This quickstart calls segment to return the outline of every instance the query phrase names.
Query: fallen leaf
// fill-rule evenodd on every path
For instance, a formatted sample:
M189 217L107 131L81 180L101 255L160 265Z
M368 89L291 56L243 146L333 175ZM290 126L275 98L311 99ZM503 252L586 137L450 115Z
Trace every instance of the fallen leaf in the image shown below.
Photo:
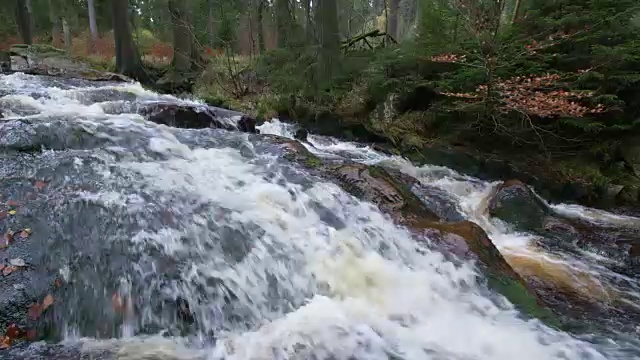
M22 230L18 235L21 239L25 239L29 237L31 233L30 229L24 229L26 230Z
M115 312L119 313L123 312L124 308L124 303L122 300L122 299L118 293L117 292L112 295L112 307Z
M7 336L6 336L1 339L0 340L0 350L5 350L11 347L11 339Z
M7 217L8 213L5 211L1 211L0 214L0 219L3 219Z
M29 319L33 320L37 320L39 317L42 311L41 306L37 303L31 303L33 304L29 305L28 311L28 315Z
M36 181L34 185L38 190L42 190L43 189L47 186L47 183L42 181Z
M7 200L7 205L11 207L14 207L19 205L18 201L14 200L9 200L8 202Z
M6 332L6 336L10 338L11 339L16 339L20 338L24 336L24 332L15 324L12 324L7 327Z
M16 215L17 213L17 211L15 210L12 210L8 211L8 214L11 215Z
M9 261L11 265L18 267L22 267L26 266L26 264L24 260L20 258L14 258Z
M2 272L4 276L8 276L9 275L19 269L18 268L18 267L9 265L5 267Z
M54 285L56 288L60 288L61 287L63 283L61 279L60 278L56 278L54 281Z
M52 295L50 294L48 294L43 301L42 306L42 311L46 310L48 308L54 303L54 299Z

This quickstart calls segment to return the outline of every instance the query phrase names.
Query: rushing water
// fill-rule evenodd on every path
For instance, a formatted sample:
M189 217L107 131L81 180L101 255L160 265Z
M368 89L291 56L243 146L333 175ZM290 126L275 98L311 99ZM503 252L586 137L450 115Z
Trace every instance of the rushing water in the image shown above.
M472 263L449 263L441 253L413 240L407 229L397 226L372 205L352 197L337 186L312 175L282 157L282 151L265 136L213 129L177 129L151 123L138 114L137 108L155 102L193 104L198 102L154 94L135 84L72 82L16 74L0 77L0 101L4 118L0 123L0 177L3 194L15 198L36 179L47 180L47 187L20 210L16 218L35 230L30 240L37 254L27 261L59 273L68 284L57 298L53 323L62 341L59 345L29 344L0 354L8 359L47 358L74 359L84 355L99 359L501 359L626 359L638 357L637 330L576 335L549 328L536 319L528 319L482 285L481 276ZM495 185L436 166L416 167L401 158L382 154L362 145L312 135L306 146L321 157L342 158L399 169L422 182L446 190L464 216L482 226L516 269L540 260L570 277L583 271L598 287L616 286L602 256L544 252L531 246L535 236L516 232L486 214L486 202ZM612 225L638 226L639 220L575 206L553 205L557 211ZM259 127L261 132L291 137L293 128L274 120ZM624 290L631 299L636 295L634 279L626 279ZM188 306L191 317L175 310ZM592 290L592 284L572 283Z

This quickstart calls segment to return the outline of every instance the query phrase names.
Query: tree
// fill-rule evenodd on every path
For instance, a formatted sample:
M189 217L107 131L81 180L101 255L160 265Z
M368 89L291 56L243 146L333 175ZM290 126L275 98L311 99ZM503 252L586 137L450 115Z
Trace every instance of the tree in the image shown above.
M32 44L32 31L31 8L29 0L17 0L16 5L16 22L18 26L18 30L24 44Z
M387 24L388 22L387 30L387 34L391 36L396 40L398 36L398 20L399 8L400 0L389 0L389 6L388 17Z
M334 72L336 63L339 62L340 52L339 47L340 37L338 24L337 5L336 0L320 0L317 6L317 19L319 26L319 35L321 47L320 66L321 73L319 78L326 80L330 79Z
M112 0L112 7L113 27L116 55L116 67L118 72L138 79L142 79L146 77L140 59L136 45L133 40L130 21L129 0Z
M90 49L93 52L95 44L97 41L99 36L98 31L96 16L95 5L94 0L87 0L88 13L91 37Z
M59 46L62 42L62 33L61 22L59 14L59 5L57 0L48 0L49 10L49 14L51 25L52 46Z
M276 33L276 40L278 48L283 48L288 46L290 41L292 20L291 11L289 4L289 0L275 0Z

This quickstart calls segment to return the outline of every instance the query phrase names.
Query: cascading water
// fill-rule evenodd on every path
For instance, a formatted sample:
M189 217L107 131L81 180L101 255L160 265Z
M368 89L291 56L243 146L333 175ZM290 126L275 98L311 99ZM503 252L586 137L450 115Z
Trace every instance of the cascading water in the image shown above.
M27 245L35 278L62 277L65 282L54 306L52 338L65 338L57 346L37 343L0 353L8 359L52 358L69 359L90 356L101 359L566 359L618 359L638 357L640 346L628 335L574 335L549 328L537 320L524 317L505 300L480 284L474 264L448 262L441 253L413 240L408 230L395 224L371 204L359 200L288 160L269 137L215 129L177 129L149 122L135 111L139 106L159 101L192 105L198 102L154 94L134 84L103 84L65 81L16 74L0 78L4 119L0 120L0 182L3 198L20 198L22 206L11 223L34 229ZM364 146L311 135L308 148L319 155L397 168L425 183L443 189L454 198L461 213L484 228L503 253L545 257L599 274L593 278L607 280L610 273L586 260L536 252L529 247L533 235L512 232L507 225L486 217L484 204L494 185L438 167L417 168L401 158L383 155ZM556 205L561 210L583 217L597 217L600 221L634 223L637 219L594 212L589 209ZM262 125L260 132L292 137L291 127L275 120ZM47 188L21 201L36 179L46 180Z

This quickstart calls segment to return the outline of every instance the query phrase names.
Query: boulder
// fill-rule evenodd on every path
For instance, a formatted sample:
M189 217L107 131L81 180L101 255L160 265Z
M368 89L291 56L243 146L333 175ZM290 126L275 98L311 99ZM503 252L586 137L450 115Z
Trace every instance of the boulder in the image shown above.
M309 132L305 129L301 128L302 129L298 129L295 133L294 138L300 141L307 141L308 133Z
M138 112L142 115L147 117L149 121L174 127L183 128L192 128L196 129L205 128L219 128L229 130L239 130L245 132L257 132L255 119L238 112L219 108L202 105L184 105L167 103L165 104L155 104L139 109Z
M311 154L299 142L283 139L282 144L286 147L289 159L305 165L309 168L310 159L317 163L312 168L317 173L338 183L344 190L357 197L374 204L383 212L390 216L396 223L406 226L419 240L428 242L444 249L446 254L453 254L460 259L475 260L486 274L489 286L502 294L523 311L556 326L556 319L549 310L541 306L542 302L528 285L508 264L482 228L472 222L466 221L447 223L437 212L446 206L431 207L429 201L424 201L411 190L418 183L414 178L396 171L358 163L326 164Z
M489 203L489 212L492 216L496 217L513 225L517 230L524 231L534 231L541 230L545 219L550 213L550 208L525 184L518 180L506 181L499 186Z

